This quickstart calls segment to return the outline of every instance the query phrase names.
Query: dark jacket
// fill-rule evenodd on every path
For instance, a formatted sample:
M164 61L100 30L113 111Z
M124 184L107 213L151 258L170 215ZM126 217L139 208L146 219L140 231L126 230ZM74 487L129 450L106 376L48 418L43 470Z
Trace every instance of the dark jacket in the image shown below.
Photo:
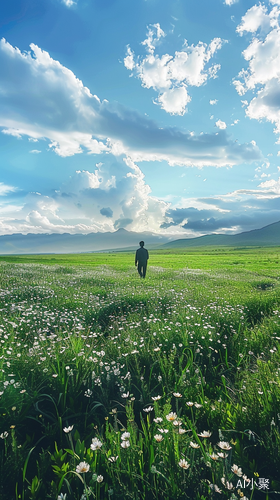
M136 251L135 258L135 266L137 263L138 262L142 264L146 263L149 258L149 256L148 252L145 248L141 247Z

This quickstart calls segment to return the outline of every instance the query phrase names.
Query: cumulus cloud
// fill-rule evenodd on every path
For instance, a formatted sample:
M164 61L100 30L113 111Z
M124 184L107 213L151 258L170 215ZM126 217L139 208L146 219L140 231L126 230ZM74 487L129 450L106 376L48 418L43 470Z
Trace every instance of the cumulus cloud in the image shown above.
M132 160L122 156L117 158L110 154L105 154L92 172L78 170L69 178L51 195L46 196L39 193L29 193L22 202L21 208L0 209L0 231L4 229L4 222L6 233L21 232L43 233L47 232L58 233L68 232L72 234L96 232L113 231L122 227L132 231L159 231L168 204L151 196L151 189L145 182L144 176L140 169ZM13 188L6 186L0 187L0 192L4 194Z
M156 47L165 34L158 23L150 26L148 31L147 38L142 44L146 47L147 53L145 57L135 56L129 45L127 48L127 54L123 61L126 68L133 72L134 75L142 81L142 86L146 88L152 88L158 92L158 98L154 101L160 105L162 109L171 114L176 114L183 115L187 109L187 105L191 100L187 90L188 86L200 86L207 82L207 78L216 78L221 65L217 64L208 65L211 59L222 46L223 42L220 38L214 38L209 45L200 42L196 45L188 45L186 39L181 51L176 51L174 55L165 54L161 56L155 53Z
M216 99L212 100L209 101L210 105L214 105L217 104L218 100Z
M91 154L111 153L115 155L125 155L135 162L145 161L166 160L170 165L201 166L213 165L218 166L232 165L261 159L261 153L255 144L239 144L231 140L223 129L214 134L204 134L196 135L169 127L161 128L153 120L117 103L110 103L106 100L101 102L70 70L51 58L49 54L32 43L30 52L22 52L2 39L0 45L1 87L0 96L0 126L4 128L3 132L18 137L25 135L34 140L46 137L49 141L49 147L57 154L65 157L84 152ZM215 52L217 46L216 42L200 49L209 55ZM175 92L169 96L179 111L178 94Z
M228 193L225 195L214 196L210 198L203 198L190 200L182 199L177 207L166 209L165 219L161 227L165 229L175 228L183 230L191 237L200 236L204 234L210 234L214 232L231 234L254 229L262 227L280 219L280 178L277 180L268 180L259 184L257 189L250 190L243 189Z
M280 30L279 23L280 7L274 6L270 11L262 4L254 6L248 10L237 29L241 35L245 32L253 33L252 41L243 53L244 58L248 63L248 67L243 69L239 74L237 79L233 82L236 87L237 92L242 96L252 90L255 94L251 100L242 101L246 107L246 113L248 117L258 120L266 119L275 125L275 133L280 135L280 92L279 88L280 76ZM271 4L280 5L280 4L274 0Z
M227 127L226 123L219 119L216 123L216 125L215 123L216 127L222 130L226 129Z

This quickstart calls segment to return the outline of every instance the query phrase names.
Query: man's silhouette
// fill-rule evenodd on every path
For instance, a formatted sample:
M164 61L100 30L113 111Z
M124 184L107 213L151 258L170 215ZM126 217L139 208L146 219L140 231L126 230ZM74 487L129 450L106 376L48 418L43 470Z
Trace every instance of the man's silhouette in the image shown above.
M140 244L140 248L136 251L135 258L135 266L136 266L138 262L138 272L140 276L141 277L145 278L146 274L147 264L149 257L148 251L144 248L144 241L140 241L139 246Z

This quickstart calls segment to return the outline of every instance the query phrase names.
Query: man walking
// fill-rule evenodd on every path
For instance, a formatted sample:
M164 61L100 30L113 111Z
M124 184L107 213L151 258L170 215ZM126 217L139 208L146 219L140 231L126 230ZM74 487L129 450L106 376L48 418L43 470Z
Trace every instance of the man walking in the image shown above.
M148 251L144 248L144 241L140 241L139 246L140 244L140 248L136 251L135 258L135 265L136 267L138 262L138 272L140 276L141 277L145 278L146 274L147 264L149 257Z

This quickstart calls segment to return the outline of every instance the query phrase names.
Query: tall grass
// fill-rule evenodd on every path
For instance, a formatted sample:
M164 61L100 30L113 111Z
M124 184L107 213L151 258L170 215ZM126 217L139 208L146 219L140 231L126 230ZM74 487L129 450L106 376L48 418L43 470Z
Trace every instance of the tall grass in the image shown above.
M138 279L132 266L123 269L121 265L122 254L115 256L115 267L108 267L99 257L99 268L1 262L0 270L0 396L0 496L2 500L116 498L149 499L193 499L278 498L280 463L280 360L279 351L280 329L280 291L275 268L260 269L252 252L250 269L236 272L227 253L227 266L219 270L216 260L213 269L150 267L145 282ZM237 260L236 252L232 252L232 261Z

